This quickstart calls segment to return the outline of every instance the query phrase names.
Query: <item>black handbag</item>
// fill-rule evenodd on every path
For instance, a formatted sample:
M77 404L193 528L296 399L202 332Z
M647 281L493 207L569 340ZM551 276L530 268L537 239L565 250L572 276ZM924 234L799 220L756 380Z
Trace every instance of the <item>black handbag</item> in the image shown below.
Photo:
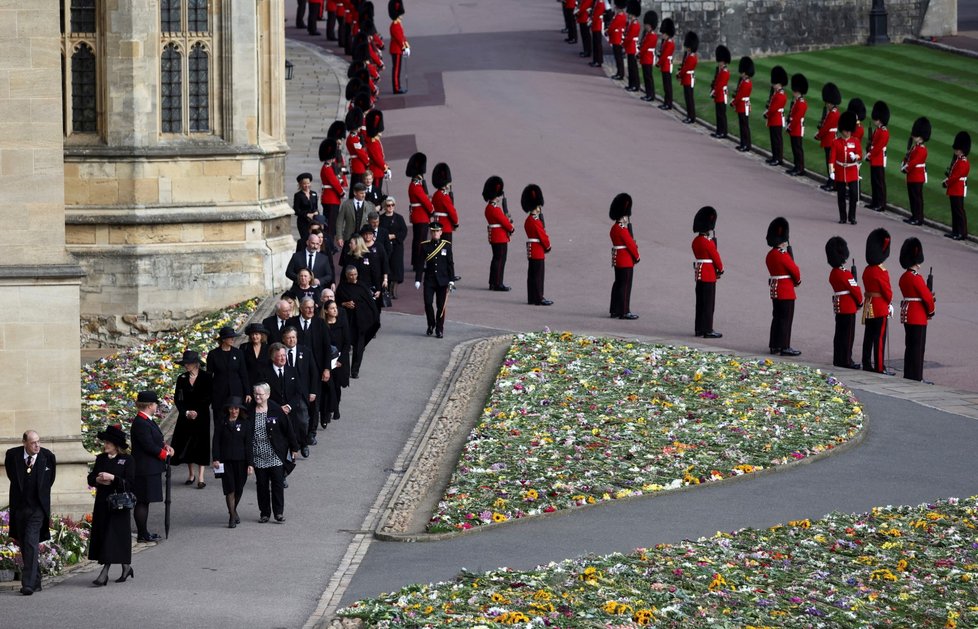
M393 304L392 303L392 298L391 294L389 290L385 288L381 293L382 304L384 308L391 308Z
M131 509L135 506L136 500L134 493L127 491L117 491L108 495L107 500L111 510L122 510Z

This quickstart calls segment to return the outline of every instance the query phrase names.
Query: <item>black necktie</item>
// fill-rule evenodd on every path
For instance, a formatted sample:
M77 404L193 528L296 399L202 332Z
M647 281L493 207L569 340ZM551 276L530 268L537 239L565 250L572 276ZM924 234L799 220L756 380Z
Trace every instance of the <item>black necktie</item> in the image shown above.
M279 368L279 374L280 387L283 394L284 395L285 384L284 373L284 368Z
M288 362L289 366L293 366L294 368L294 349L290 349L288 353Z
M303 319L303 331L308 331L309 322L307 319Z
M309 254L308 252L308 268L311 272L312 271L314 264L314 253L310 252Z
M27 468L26 470L27 474L31 474L34 463L35 457L37 455L29 455L28 457L27 464Z

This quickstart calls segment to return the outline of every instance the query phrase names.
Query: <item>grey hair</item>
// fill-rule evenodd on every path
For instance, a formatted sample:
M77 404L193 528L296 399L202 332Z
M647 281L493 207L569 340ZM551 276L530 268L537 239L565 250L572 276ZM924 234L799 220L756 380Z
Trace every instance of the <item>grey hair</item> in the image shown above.
M269 395L271 390L270 385L264 382L260 382L253 385L253 390L257 390L259 389L263 391L267 395Z

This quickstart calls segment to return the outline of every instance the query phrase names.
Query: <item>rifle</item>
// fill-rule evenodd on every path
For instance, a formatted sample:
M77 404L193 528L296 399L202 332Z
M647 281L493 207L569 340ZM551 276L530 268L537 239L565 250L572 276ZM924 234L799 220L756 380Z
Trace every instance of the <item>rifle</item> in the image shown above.
M852 258L852 263L850 269L850 273L852 274L853 278L857 277L857 269L855 261L855 257Z
M926 281L927 288L931 293L936 300L936 296L934 292L934 284L933 271L933 267L930 267L928 275Z

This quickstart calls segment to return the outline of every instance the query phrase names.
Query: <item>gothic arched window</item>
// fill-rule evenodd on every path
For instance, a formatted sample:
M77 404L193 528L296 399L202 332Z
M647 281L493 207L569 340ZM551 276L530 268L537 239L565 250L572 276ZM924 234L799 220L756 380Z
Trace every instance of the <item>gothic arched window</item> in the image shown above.
M71 57L72 130L77 133L97 133L97 92L96 59L92 48L86 44L81 44Z
M189 64L188 72L189 76L188 86L189 108L189 132L204 132L209 131L209 79L208 54L201 43L197 43L192 47L188 58Z
M180 133L182 129L182 72L181 55L176 46L171 43L164 47L161 60L161 89L162 103L161 112L162 132L167 133Z
M187 31L194 33L201 33L208 32L208 0L188 0Z
M75 33L96 33L96 4L95 0L71 0L70 11L70 32Z

